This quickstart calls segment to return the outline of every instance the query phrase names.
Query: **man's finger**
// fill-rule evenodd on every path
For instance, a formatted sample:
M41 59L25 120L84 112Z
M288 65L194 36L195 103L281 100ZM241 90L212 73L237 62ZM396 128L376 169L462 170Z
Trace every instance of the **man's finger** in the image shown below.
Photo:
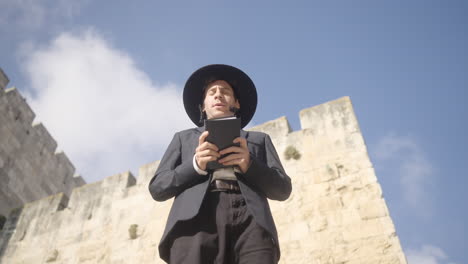
M223 155L229 153L239 153L244 152L244 149L240 147L234 146L230 146L232 147L229 147L220 151L220 154Z
M232 159L234 160L223 162L222 164L226 166L233 165L241 165L243 161L243 159Z
M198 155L199 157L212 156L216 158L219 158L220 156L219 152L209 149L205 149L205 150L198 152Z
M205 140L209 133L208 131L205 131L200 135L199 140L199 145L201 145L204 141L205 143Z
M232 142L236 143L240 143L240 147L244 149L248 149L247 145L247 141L246 139L241 137L238 137Z
M218 160L217 159L217 158L213 156L208 156L200 158L200 162L202 162L206 164L207 163L210 161Z
M219 160L218 162L223 163L229 162L229 161L237 159L241 159L244 158L242 154L231 154Z
M218 151L219 150L217 146L216 145L209 142L205 142L203 143L197 147L198 151L201 151L207 149L211 149L215 151Z

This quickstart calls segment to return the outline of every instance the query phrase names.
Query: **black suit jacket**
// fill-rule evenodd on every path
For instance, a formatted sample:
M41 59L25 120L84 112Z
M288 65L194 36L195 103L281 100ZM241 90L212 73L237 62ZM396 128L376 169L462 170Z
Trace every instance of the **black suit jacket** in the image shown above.
M193 167L193 159L200 135L204 131L203 127L176 132L166 151L154 176L149 183L149 190L153 198L157 201L163 201L175 197L159 247L161 259L168 260L169 253L168 236L177 222L190 219L197 215L212 177L205 175L199 175ZM278 237L276 229L267 199L285 201L291 193L291 181L285 172L270 138L267 134L260 132L250 132L241 130L241 137L246 138L252 162L246 174L236 174L241 191L246 201L248 208L254 217L257 223L269 232L278 248L278 257L279 255Z

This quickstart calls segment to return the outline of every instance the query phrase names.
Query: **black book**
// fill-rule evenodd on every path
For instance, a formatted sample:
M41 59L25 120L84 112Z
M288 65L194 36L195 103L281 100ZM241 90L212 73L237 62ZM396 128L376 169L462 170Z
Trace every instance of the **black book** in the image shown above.
M241 118L231 117L226 117L228 118L210 119L205 120L205 131L209 131L209 134L206 139L209 142L216 145L220 151L231 146L240 146L240 143L233 143L234 139L240 136L241 122ZM221 164L216 161L211 161L207 163L207 170L214 170L220 168L231 167L233 166L225 166ZM224 154L219 158L220 160L231 153Z

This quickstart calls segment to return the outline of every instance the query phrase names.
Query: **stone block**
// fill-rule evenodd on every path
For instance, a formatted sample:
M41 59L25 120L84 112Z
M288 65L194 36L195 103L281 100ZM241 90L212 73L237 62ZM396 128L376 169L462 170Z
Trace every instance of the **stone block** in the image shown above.
M340 211L339 214L341 214L342 220L342 225L343 227L361 222L362 220L361 215L360 217L359 212L357 209L353 209L347 208Z
M306 221L302 221L297 223L290 227L289 232L288 239L286 240L299 240L299 241L305 237L310 233L310 229L309 225Z
M328 164L324 164L314 176L314 183L320 183L329 182L333 180L338 178L340 176L338 170L335 163L328 163Z
M283 116L275 120L269 121L260 125L253 127L252 127L247 130L252 131L256 131L263 132L270 135L271 138L280 138L286 136L291 132L291 128L288 121L286 117Z
M133 176L131 172L127 171L127 172L116 174L112 176L105 178L102 182L102 187L107 189L108 191L107 190L108 193L114 190L121 190L129 187L135 185L136 181L135 177Z
M391 255L390 256L386 256L368 257L363 257L355 259L353 259L348 262L345 263L347 264L373 264L377 263L382 264L406 264L406 262L401 262L401 260L397 257L399 256Z
M327 197L331 195L332 193L332 183L330 182L323 182L319 183L307 186L301 186L304 190L303 196L304 195L311 198L310 200L314 200L315 201L317 197Z
M155 161L144 165L139 168L139 171L137 180L137 184L140 185L148 186L150 181L154 175L159 165L159 162L161 161Z
M392 235L396 233L396 230L394 225L393 222L390 217L379 217L381 218L377 218L377 219L380 223L382 230L382 234L390 234ZM388 216L388 211L387 214Z
M365 201L359 205L359 213L362 219L365 220L382 217L387 216L388 216L388 210L383 199L374 199L376 200L371 200Z
M325 230L328 226L328 218L323 215L317 215L316 217L312 218L309 224L310 228L311 231L316 232L320 232Z
M340 197L335 197L331 196L333 197L322 197L317 199L318 209L321 212L334 211L341 210L343 207L343 203Z
M394 234L395 232L391 219L387 217L383 217L381 218L376 218L354 222L344 227L343 234L345 241L352 241L365 238L377 236L385 236L390 234Z
M378 184L376 175L375 171L373 167L367 167L369 168L360 170L359 175L361 181L364 185L377 183Z
M353 190L348 192L342 192L341 195L343 203L345 208L360 208L360 206L368 201L372 200L381 199L382 197L382 191L378 183L368 184L363 186L362 189Z
M361 183L361 178L359 174L353 174L345 176L336 179L331 183L336 191L342 195L345 193L350 192L357 191L355 190L360 190L364 187L362 181Z
M327 226L325 227L328 229L335 230L339 230L345 224L343 223L349 219L345 218L344 218L343 210L339 210L341 211L331 211L323 213L324 212L320 212L320 215L326 219Z

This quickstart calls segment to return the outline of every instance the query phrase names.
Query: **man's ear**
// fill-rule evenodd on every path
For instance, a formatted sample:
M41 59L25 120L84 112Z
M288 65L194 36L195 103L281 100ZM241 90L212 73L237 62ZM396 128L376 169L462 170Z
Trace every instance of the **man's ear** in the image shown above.
M235 103L235 107L239 108L240 110L240 104L238 99L236 99Z
M199 106L200 116L199 123L203 123L203 120L207 119L206 118L206 113L203 106L201 105L197 105Z

